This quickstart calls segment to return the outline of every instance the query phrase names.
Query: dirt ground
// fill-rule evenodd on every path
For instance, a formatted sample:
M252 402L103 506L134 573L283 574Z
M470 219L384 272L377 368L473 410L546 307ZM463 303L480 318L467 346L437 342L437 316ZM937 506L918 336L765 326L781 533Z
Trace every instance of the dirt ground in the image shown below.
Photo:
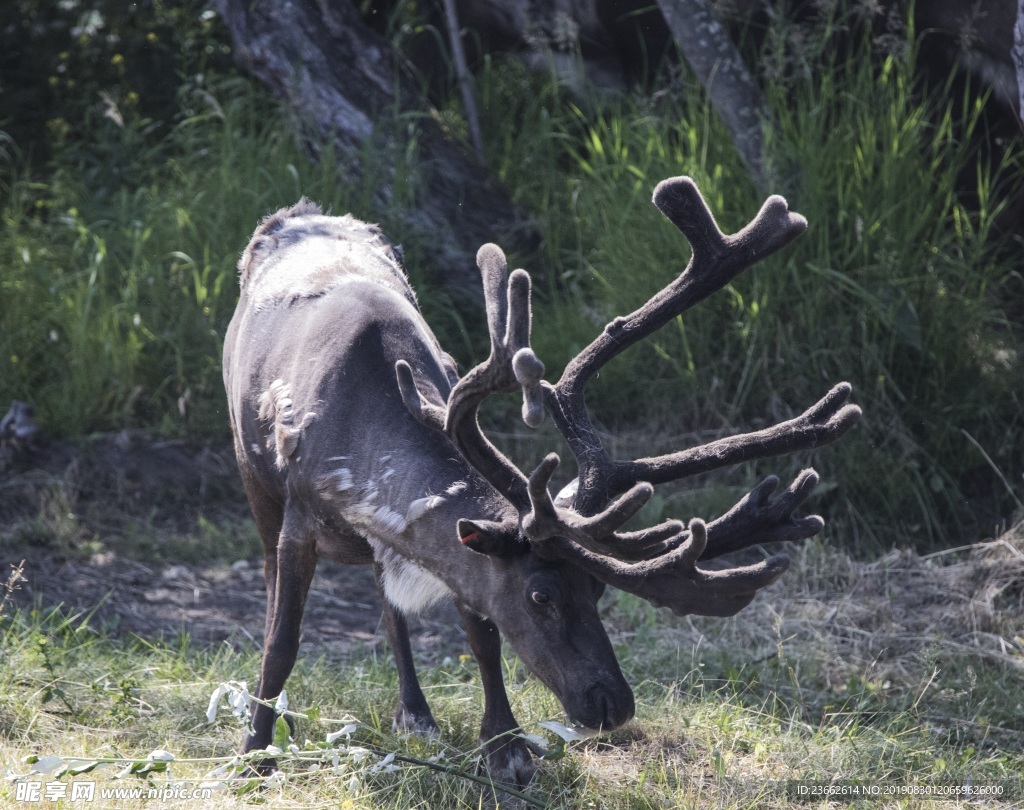
M149 638L187 632L193 640L209 643L241 637L261 639L266 604L261 561L256 559L209 565L147 564L104 553L83 559L69 559L44 551L29 549L23 554L3 553L1 562L5 572L24 559L24 580L12 600L22 607L61 605L65 611L93 614L92 624L120 633L130 633ZM321 561L307 603L303 627L303 643L325 644L340 654L357 646L385 643L380 620L380 600L369 567L347 567ZM409 622L415 648L430 649L455 645L460 635L457 612L449 606Z
M262 637L266 600L261 555L255 552L238 559L219 559L209 562L150 562L119 553L117 533L137 532L141 520L145 531L166 532L168 536L194 529L199 515L216 514L218 521L247 520L246 507L229 447L194 447L181 443L156 441L142 434L124 433L94 438L80 445L53 444L0 455L0 584L23 561L23 580L10 599L22 608L60 606L66 611L92 614L91 622L117 633L131 633L146 637L171 636L183 631L199 642ZM355 646L385 644L380 618L380 599L369 566L340 566L326 560L320 562L308 599L303 628L303 642L325 645L340 655ZM414 648L439 651L460 643L457 611L449 606L410 622ZM101 538L96 551L82 538Z
M165 552L166 563L153 562L129 543L139 524L162 540L194 534L200 517L229 527L245 525L247 510L230 448L160 441L135 432L95 437L84 444L17 448L0 445L0 593L11 566L24 561L24 580L10 598L22 607L62 605L64 610L93 614L92 621L118 633L134 633L145 637L172 636L184 630L198 642L261 640L266 598L258 540L241 544L246 551L235 556L206 554L202 534L187 563ZM964 549L924 554L896 549L874 561L857 561L837 549L806 544L792 547L793 569L760 598L761 610L747 610L727 621L665 616L658 626L672 645L773 651L783 638L821 658L838 683L853 673L908 680L933 650L960 651L996 662L1008 672L1024 674L1024 521L995 539ZM380 616L380 600L369 567L343 567L322 560L313 583L303 625L303 642L340 657L357 646L386 647ZM446 606L409 621L415 650L426 659L467 652L455 608ZM765 610L776 620L765 622Z

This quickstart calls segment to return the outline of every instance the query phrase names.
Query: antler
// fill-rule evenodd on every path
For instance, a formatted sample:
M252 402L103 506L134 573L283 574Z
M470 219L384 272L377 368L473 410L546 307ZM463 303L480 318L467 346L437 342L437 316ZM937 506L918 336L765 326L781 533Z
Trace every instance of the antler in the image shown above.
M748 460L813 448L840 438L859 419L861 409L848 403L851 387L842 382L802 415L769 428L661 456L627 461L613 460L603 448L584 401L585 387L594 374L613 358L731 281L742 271L790 243L806 229L806 219L790 211L782 197L770 196L754 219L737 234L723 235L691 179L674 177L657 185L653 202L689 240L693 254L683 273L632 314L612 320L592 343L571 360L555 385L541 379L545 368L530 348L530 276L518 269L507 280L505 258L498 247L486 244L477 255L483 276L491 345L490 357L454 385L445 408L423 401L408 365L401 361L397 368L404 403L426 424L444 430L467 460L519 510L521 535L543 556L568 560L602 581L681 614L731 615L747 604L759 589L776 580L789 565L785 555L776 555L756 565L711 571L697 567L697 562L764 542L801 540L819 532L825 523L819 516L792 517L819 481L813 470L805 470L776 498L779 479L770 475L725 514L709 524L694 518L687 530L676 520L636 532L617 531L650 499L654 485ZM476 411L487 395L523 388L523 419L534 427L541 419L546 405L578 462L577 488L569 499L552 500L547 486L558 463L557 455L549 455L528 479L488 441L479 428Z
M614 319L590 345L570 361L556 385L544 384L545 401L580 465L579 495L574 505L583 514L639 481L662 483L739 462L811 448L837 439L857 421L861 410L853 405L842 407L850 392L850 385L840 384L800 417L759 432L732 437L666 456L632 461L612 461L602 446L584 402L585 387L594 374L611 359L730 282L745 269L789 244L806 229L806 219L790 211L783 197L771 196L755 218L739 232L729 237L721 232L692 179L683 177L664 180L655 189L653 201L690 242L693 254L682 274L632 314Z
M403 360L396 364L400 392L407 407L421 422L446 434L468 462L518 508L529 502L528 481L521 471L488 440L480 428L477 417L480 404L493 393L510 393L521 387L524 396L523 417L528 424L537 424L543 415L542 394L538 386L545 367L529 347L530 325L530 277L524 270L517 270L508 276L506 258L500 248L492 244L486 244L478 250L477 262L482 274L488 327L491 345L489 358L472 369L455 384L444 408L429 402L420 392L410 366Z
M588 515L623 491L635 491L641 483L655 485L743 461L807 449L836 440L856 423L861 409L846 403L852 388L843 382L800 416L767 429L728 438L667 455L629 461L612 460L602 446L583 398L588 381L610 360L731 281L745 269L789 244L806 229L806 219L790 211L783 198L771 196L748 226L730 237L721 232L692 179L675 177L657 185L653 201L690 242L693 254L682 274L631 315L614 319L590 345L569 362L557 384L542 383L547 406L580 465L572 509L561 513ZM756 590L774 581L789 566L785 555L777 555L756 566L711 572L696 567L699 561L765 542L799 540L818 534L825 522L817 515L794 519L793 511L806 500L819 478L813 470L805 470L781 496L771 498L780 481L771 475L709 526L695 519L689 529L665 538L671 522L636 536L614 535L586 540L566 531L553 542L553 550L609 584L681 613L694 612L725 616L751 601ZM580 520L565 519L576 526Z
M778 554L757 564L720 570L705 570L696 565L707 547L709 527L701 519L691 520L687 538L670 551L651 560L629 563L608 556L598 556L564 538L556 537L549 541L555 548L559 556L570 561L608 585L639 596L657 607L667 607L677 615L731 616L750 603L758 591L778 579L790 564L785 554Z
M519 387L523 393L523 420L534 427L543 419L543 394L540 384L545 367L529 346L530 324L530 275L519 269L508 275L506 258L498 246L488 243L478 250L477 262L482 274L491 350L487 359L473 368L453 386L444 408L431 402L418 385L412 369L404 359L395 364L400 392L406 406L423 424L446 433L463 457L519 511L522 536L538 542L554 533L574 538L582 547L607 552L612 547L602 541L634 515L649 498L654 489L649 484L637 483L624 495L593 518L584 518L553 507L547 486L559 459L555 453L547 457L528 479L481 431L477 417L480 404L491 394L513 392ZM661 540L675 534L681 525L674 522L670 532L665 526L622 537L622 542L640 542L640 534Z

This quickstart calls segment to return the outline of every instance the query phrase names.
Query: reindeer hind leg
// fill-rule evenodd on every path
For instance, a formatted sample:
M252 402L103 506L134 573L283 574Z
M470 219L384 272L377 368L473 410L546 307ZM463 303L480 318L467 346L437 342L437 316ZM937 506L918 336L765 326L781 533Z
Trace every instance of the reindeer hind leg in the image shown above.
M279 537L273 554L267 554L268 593L270 589L270 576L274 574L273 599L268 601L267 629L256 698L265 701L278 697L295 663L299 646L301 623L309 588L317 562L315 534L304 514L292 507L286 505ZM272 742L276 715L273 709L254 701L251 707L253 733L245 741L243 752L265 748ZM264 770L273 764L269 761L260 768Z
M239 454L239 468L243 485L254 521L264 546L264 572L267 600L264 638L268 637L271 629L277 578L277 548L284 520L284 507L279 501L269 495L252 474L247 474L248 469L243 455Z

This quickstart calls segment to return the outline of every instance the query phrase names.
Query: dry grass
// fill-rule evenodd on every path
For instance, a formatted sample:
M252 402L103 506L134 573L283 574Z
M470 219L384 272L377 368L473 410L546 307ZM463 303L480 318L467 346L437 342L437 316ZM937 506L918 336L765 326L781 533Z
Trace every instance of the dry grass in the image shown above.
M977 784L1014 776L1021 768L1024 736L1018 724L1024 692L1024 525L990 542L931 555L898 550L867 562L814 542L793 551L793 567L779 583L733 619L675 619L625 595L609 601L606 620L638 699L638 721L601 739L572 744L563 760L544 764L530 794L550 807L802 807L808 803L779 789L779 780L840 779L882 785L958 785L971 778ZM167 748L182 758L206 751L228 755L240 732L227 720L214 729L203 724L205 681L234 678L255 666L249 655L209 658L211 649L133 646L129 657L92 635L86 647L69 649L67 633L50 635L54 649L40 674L66 692L80 719L65 722L59 702L38 703L39 651L24 659L20 673L5 665L0 686L21 708L11 706L0 752L0 766L21 773L25 754L91 756L112 740L141 758L154 748ZM377 777L353 794L344 779L323 773L307 778L294 769L286 785L259 794L259 802L272 807L474 807L481 796L477 786L414 768ZM351 652L345 666L301 663L295 688L296 709L319 706L327 717L352 713L373 724L376 712L387 712L393 687L389 664ZM425 758L438 746L456 760L470 751L479 717L479 687L470 668L443 665L424 668L445 735L435 744L377 735L390 750ZM137 716L118 736L97 721L111 712L109 688L96 699L81 685L106 666L115 685L124 659L131 657L132 699L162 709ZM517 715L527 724L560 714L555 699L510 660L510 692ZM18 632L12 624L7 651L12 663L41 631ZM214 766L178 760L175 776L189 782ZM220 792L209 806L246 807L256 798ZM921 797L871 803L870 807L933 807ZM307 723L302 734L318 740L332 728ZM117 807L146 807L152 800L119 800ZM0 802L13 796L13 786L0 784ZM991 802L948 806L1001 806Z
M896 549L875 562L856 564L841 555L829 559L839 570L826 571L820 562L808 560L805 552L799 566L807 571L806 597L794 603L791 622L782 624L785 630L806 638L837 664L836 676L843 676L842 667L872 667L880 677L906 680L914 667L912 662L938 643L946 650L987 658L1024 675L1024 638L1020 635L1024 613L1024 531L1020 526L998 539L965 549L923 555Z
M791 569L756 606L724 624L696 619L685 624L693 642L706 648L762 650L807 648L827 664L833 681L840 682L853 673L871 669L876 677L905 681L934 645L989 659L1024 675L1024 523L996 539L964 548L922 555L910 550L895 549L876 560L865 562L813 542L796 551Z

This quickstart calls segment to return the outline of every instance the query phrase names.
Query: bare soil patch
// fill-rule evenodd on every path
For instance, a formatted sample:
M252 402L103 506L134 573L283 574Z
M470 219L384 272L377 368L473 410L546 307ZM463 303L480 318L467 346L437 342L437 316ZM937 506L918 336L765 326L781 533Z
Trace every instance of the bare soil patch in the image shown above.
M180 560L158 546L194 529L200 518L226 526L243 525L249 518L230 447L195 447L123 433L94 438L79 446L56 445L0 455L0 573L24 560L26 580L12 598L21 607L62 605L65 610L89 614L113 632L155 637L187 632L196 641L262 639L265 599L260 548L251 542L234 557L220 548L192 550L192 559ZM862 561L814 543L791 549L794 568L747 610L728 620L676 617L659 612L658 643L675 649L698 648L704 652L745 650L749 661L766 660L784 647L814 661L826 680L837 689L852 676L908 689L932 671L935 659L959 653L990 661L1013 678L1024 677L1024 523L995 539L966 548L927 555L900 549L874 560ZM322 645L328 654L343 655L356 647L384 645L379 598L369 567L343 567L322 560L313 584L303 627L304 642ZM427 657L465 650L455 609L449 606L409 622L415 648ZM142 520L143 530L157 535L155 561L131 551L130 537ZM608 629L621 640L633 632L611 608Z
M2 556L4 571L24 560L24 580L12 600L22 608L60 606L66 611L93 615L93 623L115 633L130 633L149 638L187 633L193 640L207 643L243 638L262 640L265 605L265 594L261 562L255 559L209 565L149 564L104 553L81 559L71 559L49 552L29 548L24 555L4 550ZM380 623L380 600L369 567L344 567L322 560L310 592L303 625L303 641L327 645L334 651L344 654L357 645L376 645L385 641ZM454 642L459 637L457 612L445 609L409 623L415 647L429 649Z
M261 552L251 543L236 556L221 548L190 550L190 560L175 561L173 545L196 529L200 519L223 526L250 520L230 446L197 446L154 439L139 431L93 437L77 445L62 443L0 450L0 578L5 580L11 568L24 562L23 580L11 599L22 608L60 606L66 611L93 615L93 622L113 632L155 637L182 633L203 642L262 638L266 599ZM380 599L369 566L340 566L325 560L320 563L308 600L303 629L303 641L326 645L333 652L344 654L355 646L385 643L380 620ZM410 622L414 647L428 652L459 643L458 614L452 607ZM138 557L138 534L158 550L155 561Z

